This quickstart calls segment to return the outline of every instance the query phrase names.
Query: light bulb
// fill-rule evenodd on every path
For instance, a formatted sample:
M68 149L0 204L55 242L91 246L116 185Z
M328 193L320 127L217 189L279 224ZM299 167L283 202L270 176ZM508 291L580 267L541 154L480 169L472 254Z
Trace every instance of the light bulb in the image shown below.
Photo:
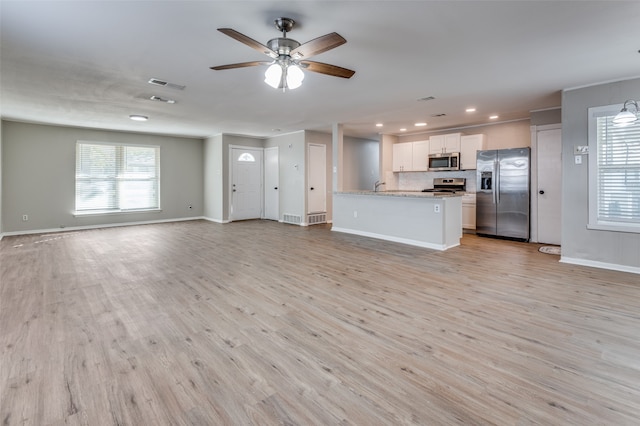
M268 67L265 73L265 83L276 89L280 86L283 70L281 64L275 63Z

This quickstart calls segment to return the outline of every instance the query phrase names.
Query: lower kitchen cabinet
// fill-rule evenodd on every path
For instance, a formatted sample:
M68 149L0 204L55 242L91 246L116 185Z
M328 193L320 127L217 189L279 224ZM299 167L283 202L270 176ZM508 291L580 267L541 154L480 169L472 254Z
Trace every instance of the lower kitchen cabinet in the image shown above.
M462 225L463 229L476 230L476 198L475 194L466 194L462 196Z

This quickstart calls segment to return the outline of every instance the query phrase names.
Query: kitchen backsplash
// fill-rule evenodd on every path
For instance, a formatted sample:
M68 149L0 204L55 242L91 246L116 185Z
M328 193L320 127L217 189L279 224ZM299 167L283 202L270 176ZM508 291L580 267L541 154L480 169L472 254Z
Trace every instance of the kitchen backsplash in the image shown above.
M399 173L387 172L385 176L385 190L394 190L417 191L424 189L433 188L433 178L461 177L466 179L466 192L476 192L476 170L466 170L464 171L438 172L411 172Z

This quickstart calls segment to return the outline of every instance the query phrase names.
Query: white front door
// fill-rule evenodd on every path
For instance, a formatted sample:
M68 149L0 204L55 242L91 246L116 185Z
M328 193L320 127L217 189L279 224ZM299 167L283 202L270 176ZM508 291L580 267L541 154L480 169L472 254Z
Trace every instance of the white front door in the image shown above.
M279 220L279 155L278 146L264 149L264 163L265 167L264 178L265 183L264 188L264 219Z
M262 149L256 148L231 148L231 155L232 164L231 171L231 205L230 220L240 220L261 218L262 204Z
M326 213L326 145L308 144L308 179L307 202L307 207L308 213Z
M561 129L552 129L537 132L537 179L538 183L537 194L538 242L543 243L560 245L561 241L561 150Z

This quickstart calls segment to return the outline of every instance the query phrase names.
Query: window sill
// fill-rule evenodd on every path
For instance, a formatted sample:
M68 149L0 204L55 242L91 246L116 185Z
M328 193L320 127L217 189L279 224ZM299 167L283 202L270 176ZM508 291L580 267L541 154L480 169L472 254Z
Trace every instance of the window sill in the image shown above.
M627 224L629 225L615 224L609 224L601 223L599 224L587 224L587 229L594 230L631 233L640 233L640 225Z
M73 211L73 217L104 216L121 215L141 213L153 213L162 212L162 209L146 209L124 210L115 210L95 211L91 211L87 212L83 211Z

